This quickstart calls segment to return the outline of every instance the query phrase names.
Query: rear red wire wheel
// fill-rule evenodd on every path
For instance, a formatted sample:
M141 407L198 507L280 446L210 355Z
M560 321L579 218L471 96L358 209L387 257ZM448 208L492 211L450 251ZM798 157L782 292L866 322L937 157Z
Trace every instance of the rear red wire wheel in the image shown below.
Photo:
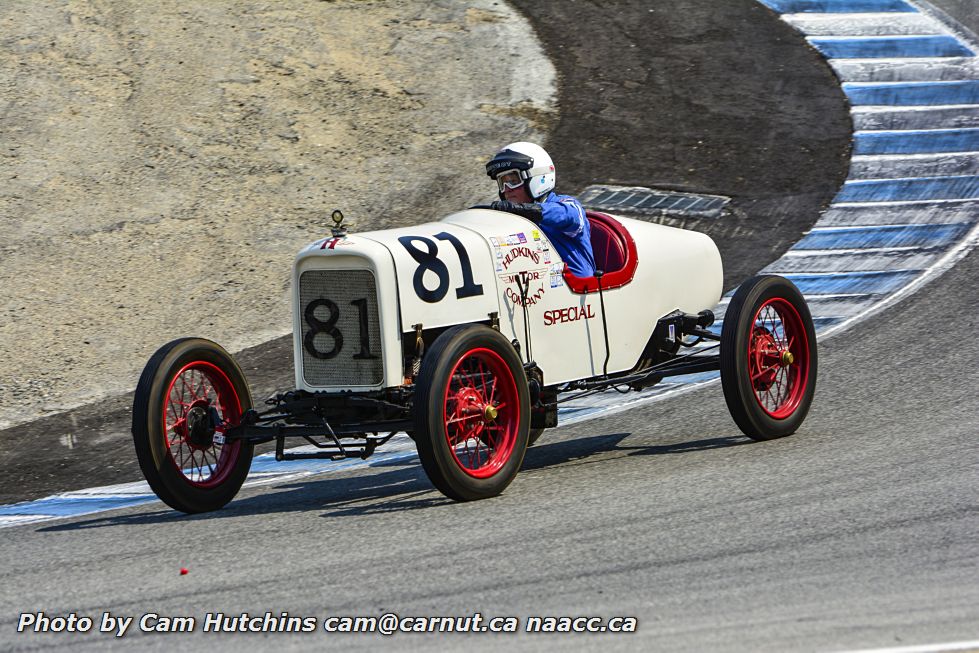
M244 413L251 408L251 398L245 377L231 355L215 343L203 339L187 338L173 341L162 347L152 356L143 371L134 397L132 431L138 460L147 482L159 498L175 509L189 513L211 511L226 505L235 495L247 477L253 453L253 445L240 440L226 440L226 434L230 428L239 424Z
M776 275L760 275L746 281L735 293L725 313L721 338L720 365L722 384L726 402L735 422L746 435L755 439L764 440L785 436L795 432L805 419L814 396L817 367L816 336L810 312L802 294L791 281Z
M514 449L520 424L520 409L516 384L511 371L501 356L490 349L480 348L471 351L460 360L450 374L450 383L446 389L443 415L448 445L457 463L464 472L475 478L487 478L498 472L506 463Z
M241 452L241 441L225 442L224 435L227 426L239 424L242 412L239 398L228 376L217 365L204 361L196 361L185 366L174 376L167 393L163 411L164 430L171 462L189 484L202 488L213 488L226 480Z
M451 328L440 335L426 352L417 379L413 404L414 434L421 462L433 485L449 498L462 501L481 499L497 495L505 489L519 471L528 443L530 414L528 382L519 356L509 342L499 332L482 325L464 325Z
M808 337L800 315L790 302L782 298L771 298L758 309L753 320L752 334L748 344L748 370L758 403L767 414L774 419L784 419L792 415L802 402L807 386L809 370L809 350Z

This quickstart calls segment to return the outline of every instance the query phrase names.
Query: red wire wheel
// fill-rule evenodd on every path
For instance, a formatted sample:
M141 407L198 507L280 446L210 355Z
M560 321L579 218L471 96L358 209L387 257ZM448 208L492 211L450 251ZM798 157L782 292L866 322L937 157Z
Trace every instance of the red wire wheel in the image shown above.
M213 488L225 481L239 458L241 441L225 442L224 435L227 426L240 423L241 414L240 401L230 379L218 366L205 361L196 361L185 366L174 376L167 393L162 415L170 461L190 485L202 488Z
M806 418L814 396L817 365L816 339L811 315L802 294L791 281L777 275L761 275L746 281L734 294L725 314L721 341L720 364L722 384L727 405L736 423L745 434L755 439L764 440L785 436L795 432Z
M803 400L807 386L809 370L809 342L805 327L798 312L792 304L783 298L773 298L765 302L756 312L748 345L748 370L758 403L767 414L774 419L784 419L791 416Z
M167 344L155 353L144 369L134 397L132 432L140 466L151 488L168 505L183 512L194 513L215 510L225 505L234 497L247 476L253 452L253 445L237 440L229 441L224 437L229 428L238 424L244 412L251 407L251 397L243 374L231 356L217 344L204 339L180 339Z
M527 380L519 356L508 341L497 331L481 325L468 325L450 328L437 338L424 357L418 377L413 405L416 444L423 467L435 487L452 499L463 501L486 498L500 494L514 478L522 463L529 436L529 393Z
M513 374L502 357L491 349L480 348L471 351L460 360L450 374L450 382L446 389L443 414L448 445L458 465L468 474L476 478L487 478L498 472L510 458L517 440L520 423L519 399Z

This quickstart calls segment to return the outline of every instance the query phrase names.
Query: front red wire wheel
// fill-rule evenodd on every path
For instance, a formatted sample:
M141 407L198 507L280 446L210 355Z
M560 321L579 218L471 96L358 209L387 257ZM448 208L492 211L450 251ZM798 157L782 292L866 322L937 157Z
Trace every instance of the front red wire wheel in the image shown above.
M463 356L450 374L450 383L446 389L443 415L448 445L458 465L468 474L476 478L488 478L500 470L508 460L514 449L520 424L520 409L516 384L511 371L501 356L490 349L479 348Z
M785 436L796 431L807 415L814 395L817 366L816 337L809 309L800 291L791 281L777 275L761 275L748 280L736 291L725 313L721 340L720 363L722 384L727 405L737 425L749 437L761 440Z
M228 426L239 424L241 416L240 401L228 376L214 364L204 361L196 361L185 366L174 376L169 388L163 411L164 429L171 462L189 484L203 488L215 487L226 480L241 452L241 441L226 442L224 434Z
M473 500L498 495L513 480L521 465L528 442L530 413L528 383L520 358L509 342L499 332L482 325L466 325L449 329L438 337L426 353L418 375L413 406L415 427L414 434L421 462L433 485L447 496L457 500Z
M190 513L214 510L226 505L242 486L250 467L254 446L239 440L228 440L226 435L231 427L238 425L245 411L251 408L251 398L243 373L230 355L216 343L201 339L180 339L167 344L154 354L143 371L134 397L132 430L138 460L149 485L162 500L175 509Z

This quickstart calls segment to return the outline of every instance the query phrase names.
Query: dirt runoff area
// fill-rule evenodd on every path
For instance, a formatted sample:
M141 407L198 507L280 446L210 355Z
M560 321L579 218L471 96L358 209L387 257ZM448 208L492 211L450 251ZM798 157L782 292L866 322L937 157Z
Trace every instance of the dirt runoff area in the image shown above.
M481 167L496 147L514 139L541 139L554 116L555 74L526 21L503 2L337 1L333 2L85 1L28 0L0 4L0 157L0 428L135 388L141 367L157 347L178 336L197 335L213 339L234 351L290 332L289 275L294 254L302 245L326 234L330 211L339 207L358 230L425 222L489 197L493 190Z

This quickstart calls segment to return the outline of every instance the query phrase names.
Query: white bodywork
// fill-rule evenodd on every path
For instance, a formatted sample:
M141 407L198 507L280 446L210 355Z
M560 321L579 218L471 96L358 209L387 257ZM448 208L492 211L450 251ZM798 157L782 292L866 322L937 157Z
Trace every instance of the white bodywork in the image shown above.
M488 323L491 313L498 313L501 333L520 342L524 361L528 353L521 296L515 276L526 272L528 329L531 352L549 385L601 375L606 355L599 294L573 294L562 277L563 264L552 245L533 223L515 215L482 209L472 209L450 215L439 222L320 240L303 249L296 258L293 280L296 387L310 391L378 389L403 385L405 377L401 338L419 323L426 329L476 322ZM715 306L722 292L722 264L715 243L704 234L618 217L636 241L639 263L631 283L603 292L610 350L608 373L630 370L636 363L658 319L676 310L693 313ZM307 290L305 306L301 305L299 278L303 273L316 270L371 271L376 282L380 343L369 342L373 366L382 363L384 372L372 377L370 383L317 385L308 382L303 372L304 322L311 316L320 322L334 315L323 309L306 314L312 296ZM355 320L356 311L368 307L362 299L334 302L347 322L334 321L337 328L344 324L343 345L330 361L345 361L364 346L365 330ZM314 348L332 352L338 348L331 334L315 335Z

